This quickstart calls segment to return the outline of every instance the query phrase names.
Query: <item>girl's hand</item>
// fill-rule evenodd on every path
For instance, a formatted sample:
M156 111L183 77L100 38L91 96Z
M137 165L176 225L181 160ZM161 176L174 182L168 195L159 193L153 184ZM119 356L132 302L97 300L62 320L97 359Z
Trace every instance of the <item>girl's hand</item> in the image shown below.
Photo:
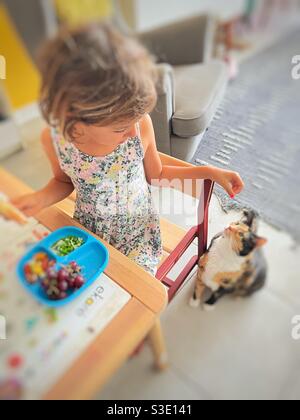
M229 194L230 198L233 198L238 194L244 189L244 183L242 179L239 174L239 173L231 171L228 171L217 168L213 168L212 170L213 172L212 179L217 183L224 188L227 193Z
M10 202L26 216L28 217L32 217L34 216L46 207L47 207L46 203L46 199L42 192L38 192L30 194L29 194L19 197L10 201Z

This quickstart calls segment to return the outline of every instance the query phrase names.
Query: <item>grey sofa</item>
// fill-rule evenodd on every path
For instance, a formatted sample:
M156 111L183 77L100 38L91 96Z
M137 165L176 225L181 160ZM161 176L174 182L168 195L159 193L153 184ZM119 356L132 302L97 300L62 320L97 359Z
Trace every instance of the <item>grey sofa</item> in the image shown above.
M157 106L152 115L158 148L159 151L186 161L191 160L223 97L228 81L228 73L226 64L219 60L213 59L213 42L215 31L215 21L213 17L208 15L202 15L193 17L145 32L137 35L144 44L158 59L159 80L158 89L158 101Z

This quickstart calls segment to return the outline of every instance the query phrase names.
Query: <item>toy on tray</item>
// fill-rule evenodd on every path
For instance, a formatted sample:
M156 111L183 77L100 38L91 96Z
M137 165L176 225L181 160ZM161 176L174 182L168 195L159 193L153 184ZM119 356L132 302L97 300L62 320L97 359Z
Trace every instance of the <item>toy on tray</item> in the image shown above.
M81 229L73 227L67 227L58 230L52 233L40 242L24 256L18 265L17 272L20 280L25 289L29 292L41 303L51 307L58 307L72 301L96 280L105 269L108 263L109 258L108 249L91 235Z

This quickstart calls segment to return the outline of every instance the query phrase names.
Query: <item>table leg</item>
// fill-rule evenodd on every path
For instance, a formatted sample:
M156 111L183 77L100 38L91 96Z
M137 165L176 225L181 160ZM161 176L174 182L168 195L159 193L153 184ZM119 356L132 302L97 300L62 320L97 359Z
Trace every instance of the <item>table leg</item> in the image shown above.
M157 320L155 323L148 336L148 340L154 357L154 364L155 368L161 371L166 369L168 366L168 356L165 342L161 326L160 320Z

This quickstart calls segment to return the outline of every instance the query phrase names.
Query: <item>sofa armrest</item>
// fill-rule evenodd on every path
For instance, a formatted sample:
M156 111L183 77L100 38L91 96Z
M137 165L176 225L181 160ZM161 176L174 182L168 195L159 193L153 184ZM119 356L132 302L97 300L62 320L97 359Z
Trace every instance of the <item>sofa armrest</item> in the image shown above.
M175 110L175 96L174 83L173 70L171 66L167 64L157 64L158 76L157 90L158 98L155 109L152 111L151 116L154 128L158 150L169 155L171 152L171 128L172 120Z
M154 54L155 54L160 62L166 62L172 65L180 65L200 63L208 60L212 57L216 23L215 18L210 15L198 15L193 17L188 18L141 33L137 35L140 41Z

